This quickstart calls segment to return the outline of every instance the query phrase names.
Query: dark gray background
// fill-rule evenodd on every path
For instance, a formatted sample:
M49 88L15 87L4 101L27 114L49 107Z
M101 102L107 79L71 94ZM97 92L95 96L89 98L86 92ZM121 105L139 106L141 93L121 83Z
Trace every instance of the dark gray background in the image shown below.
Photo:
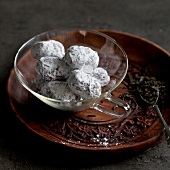
M84 161L79 158L73 160L66 158L63 164L61 161L66 157L72 157L75 155L67 155L63 149L63 156L54 145L32 133L26 128L16 119L14 114L10 109L7 103L7 96L5 92L6 81L8 77L10 69L12 68L15 54L19 47L26 41L35 35L42 32L60 27L82 27L96 29L105 29L126 32L145 38L157 44L169 52L170 52L170 0L119 0L65 0L36 0L32 1L16 0L0 0L0 109L1 107L0 116L0 170L12 170L16 169L18 170L29 169L33 170L46 169L62 169L101 170L105 169L132 170L149 170L153 169L157 170L161 169L168 170L170 169L170 147L168 150L165 142L164 142L142 154L125 160L118 160L111 162L93 161ZM61 156L63 158L57 158Z

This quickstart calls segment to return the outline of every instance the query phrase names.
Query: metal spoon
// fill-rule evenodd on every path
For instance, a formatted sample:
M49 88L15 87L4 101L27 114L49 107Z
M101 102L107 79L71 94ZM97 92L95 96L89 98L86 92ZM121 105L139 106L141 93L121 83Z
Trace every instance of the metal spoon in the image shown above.
M163 131L165 135L167 142L169 148L170 146L170 129L166 122L165 121L163 117L157 104L157 102L159 98L159 89L155 87L152 87L153 90L155 90L155 95L154 93L155 98L153 99L152 97L152 100L148 99L147 100L145 94L141 93L142 92L139 88L138 91L140 96L142 100L151 105L152 105L155 110L158 117L162 125L163 129Z

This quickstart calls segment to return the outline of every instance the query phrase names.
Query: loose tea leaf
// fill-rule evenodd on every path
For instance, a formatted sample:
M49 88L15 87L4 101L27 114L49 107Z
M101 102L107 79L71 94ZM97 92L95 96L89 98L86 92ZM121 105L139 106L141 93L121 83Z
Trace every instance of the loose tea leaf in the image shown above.
M122 95L124 96L120 96L121 99L126 100L128 99L129 101L129 106L130 105L132 109L136 109L140 107L141 105L141 101L140 103L138 99L140 93L144 99L149 103L156 103L158 98L158 102L162 108L165 106L166 90L165 83L156 79L153 75L153 72L151 75L151 68L150 66L148 67L143 67L143 70L134 72L135 71L129 71L127 75L126 80L128 82L128 86L126 87L130 90L125 94ZM159 93L159 99L158 96L158 91ZM130 96L131 100L129 100L129 98Z

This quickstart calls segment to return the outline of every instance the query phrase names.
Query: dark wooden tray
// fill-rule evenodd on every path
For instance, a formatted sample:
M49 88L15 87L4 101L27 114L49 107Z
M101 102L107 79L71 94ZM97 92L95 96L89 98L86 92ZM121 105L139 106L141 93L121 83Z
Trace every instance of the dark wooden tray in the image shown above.
M50 141L59 145L81 151L106 153L106 154L110 153L116 155L129 155L138 154L147 150L159 144L164 138L161 126L155 114L146 114L147 110L143 110L142 112L135 110L128 118L121 120L115 122L112 117L89 109L82 112L73 113L65 112L52 108L41 102L22 87L22 85L18 82L13 69L12 69L8 79L7 90L11 107L16 114L17 118L28 128L35 133ZM170 71L170 54L159 46L145 39L125 33L105 30L100 31L114 38L125 50L128 56L131 72L134 69L139 69L144 65L151 65L154 76L155 74L159 80L167 82L167 97L170 92L170 86L167 75ZM170 124L170 105L167 105L165 111L163 112L165 120ZM123 92L126 88L123 83L116 89L115 93L119 94ZM170 100L168 96L167 103ZM106 106L107 102L103 101Z

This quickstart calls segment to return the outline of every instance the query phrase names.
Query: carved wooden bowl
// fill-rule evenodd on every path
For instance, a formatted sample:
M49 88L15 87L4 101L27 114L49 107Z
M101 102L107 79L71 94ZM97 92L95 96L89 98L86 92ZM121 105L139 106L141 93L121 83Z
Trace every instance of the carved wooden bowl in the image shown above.
M40 101L23 88L17 79L13 69L12 69L8 79L7 90L9 95L9 99L11 107L20 121L33 132L52 142L67 148L71 148L74 150L85 151L103 154L122 155L132 155L141 153L155 146L163 140L162 128L156 115L151 106L145 106L140 108L136 107L132 108L132 113L126 118L120 119L116 121L113 117L90 109L83 111L74 113L55 109L48 106ZM160 106L161 110L167 123L170 124L170 106L168 106L170 89L168 89L170 85L166 74L170 72L170 54L159 46L149 41L139 37L125 33L112 31L102 30L102 32L113 38L123 47L127 54L129 59L129 73L141 73L144 66L149 64L152 70L149 76L156 76L157 79L166 83L167 91L167 97L164 102L168 103ZM128 92L128 83L126 77L122 84L113 92L115 96L120 96ZM134 98L129 97L126 101L133 104ZM103 105L110 107L107 101L102 101Z

